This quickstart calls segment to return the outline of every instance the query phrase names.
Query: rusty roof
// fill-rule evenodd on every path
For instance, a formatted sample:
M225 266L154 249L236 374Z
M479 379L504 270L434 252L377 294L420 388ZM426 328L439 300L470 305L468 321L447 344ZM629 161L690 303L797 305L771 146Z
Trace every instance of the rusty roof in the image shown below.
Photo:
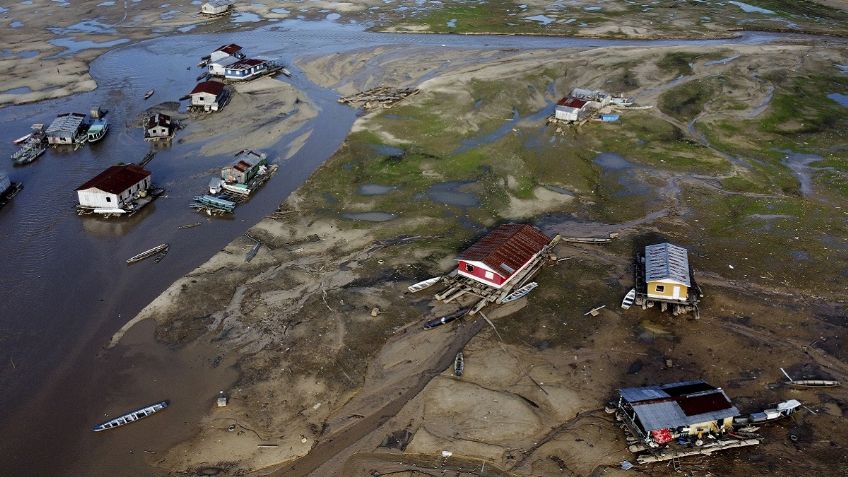
M527 224L505 224L498 227L479 240L459 256L461 260L481 262L507 279L530 260L546 246L552 240L534 226Z
M233 43L234 44L223 45L216 50L214 51L219 51L232 55L236 53L242 49L242 47L238 45Z
M129 164L125 165L116 165L108 168L76 189L78 191L92 188L96 188L108 193L119 194L123 192L147 177L151 175L150 172L135 164Z
M588 103L586 100L574 97L569 96L569 97L562 98L558 103L557 101L557 106L562 106L576 108L578 109L581 108Z
M206 81L197 84L190 94L192 95L200 93L206 93L211 94L217 96L223 92L224 88L224 84L220 82L212 81Z
M164 127L170 126L171 122L170 116L160 113L155 114L155 115L148 117L147 123L146 127L149 129L158 126L166 126Z

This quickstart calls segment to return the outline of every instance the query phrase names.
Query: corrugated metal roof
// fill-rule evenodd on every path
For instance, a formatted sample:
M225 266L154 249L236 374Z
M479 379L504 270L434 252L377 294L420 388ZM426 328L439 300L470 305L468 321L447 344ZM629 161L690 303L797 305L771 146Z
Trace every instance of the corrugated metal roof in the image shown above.
M498 227L482 238L461 254L459 258L461 260L481 262L507 279L547 245L552 240L530 224L505 224Z
M673 428L738 416L739 412L732 404L722 389L713 387L702 381L686 381L676 383L636 388L627 388L619 390L621 397L628 401L636 413L645 431L667 428Z
M689 287L691 286L688 256L686 249L669 243L663 243L661 244L649 245L645 247L645 276L646 282L661 281L667 280L679 283Z
M74 113L59 114L56 119L51 124L45 132L49 135L53 135L64 132L68 133L72 133L77 131L82 123L86 119L86 114Z
M154 115L149 117L146 126L149 129L158 126L168 127L171 123L171 117L164 114L158 113Z
M206 93L211 94L217 96L221 94L224 88L224 84L220 82L212 81L206 81L197 84L190 94Z
M253 59L244 59L238 61L227 67L229 69L246 69L255 66L260 65L265 63L265 60Z
M135 164L130 164L126 165L116 165L108 168L76 189L77 191L92 188L96 188L109 193L118 194L123 192L147 177L151 175L150 172Z
M579 109L588 103L585 100L573 97L567 97L561 99L557 104L557 106L562 106L575 108Z
M214 51L218 51L226 53L230 55L232 55L236 53L242 49L242 47L236 44L232 43L232 44L223 45L216 50Z

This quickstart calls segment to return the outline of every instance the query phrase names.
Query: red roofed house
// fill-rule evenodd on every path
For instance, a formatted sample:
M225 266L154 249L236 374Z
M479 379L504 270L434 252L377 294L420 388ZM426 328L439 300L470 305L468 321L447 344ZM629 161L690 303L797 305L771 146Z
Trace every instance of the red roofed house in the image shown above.
M191 106L197 108L201 108L205 111L217 111L223 107L227 94L226 90L223 83L215 81L206 81L197 84L190 94L191 100Z
M458 274L496 288L501 288L514 276L528 266L552 240L532 225L524 224L504 224L493 230L462 253L458 259Z
M111 166L76 189L80 207L92 209L133 209L132 201L143 191L143 196L151 186L151 176L150 172L135 164Z
M171 117L167 115L159 113L157 113L147 118L145 126L145 140L150 140L167 139L172 136L176 128L176 123L172 121Z
M579 98L570 96L561 99L557 104L555 108L555 115L556 119L568 121L577 121L583 118L590 111L589 101Z

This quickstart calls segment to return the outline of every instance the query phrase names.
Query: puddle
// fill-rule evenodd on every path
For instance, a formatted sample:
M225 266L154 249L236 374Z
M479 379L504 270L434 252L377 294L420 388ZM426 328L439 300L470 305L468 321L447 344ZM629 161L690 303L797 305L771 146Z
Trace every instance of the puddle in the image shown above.
M745 3L737 1L728 1L729 4L735 5L745 12L748 13L758 13L767 14L771 15L776 13L770 10L752 5Z
M451 181L433 185L427 190L426 195L430 200L434 202L466 208L469 207L476 207L480 205L480 200L476 194L468 192L460 192L460 189L474 183L469 181Z
M59 38L48 41L50 44L59 47L65 48L64 51L47 58L48 59L72 55L82 51L90 49L109 48L129 42L129 39L118 39L110 41L99 42L87 40L76 40L69 37Z
M446 24L448 28L456 28L457 20L455 19L451 19L447 21Z
M796 250L797 251L790 251L789 254L793 260L798 261L807 261L810 259L810 255L808 252L804 251L800 251Z
M15 88L3 91L0 91L0 94L24 94L32 92L31 88L27 86L23 86L21 87Z
M782 163L793 171L798 178L800 183L800 191L803 196L808 196L812 194L812 176L814 169L808 164L822 160L821 156L813 154L807 154L788 152Z
M533 16L525 17L525 20L534 21L539 23L542 25L547 25L555 21L554 20L554 19L545 15L537 15Z
M238 12L232 15L232 23L253 23L261 21L263 19L259 15L254 13L248 12Z
M6 49L4 50L0 50L0 58L20 58L24 59L31 58L35 57L39 55L39 51L35 50L24 50L19 52L15 52L11 50Z
M832 100L844 107L848 107L848 94L838 93L831 93L826 96Z
M358 192L361 195L370 196L383 195L393 191L397 190L397 186L388 186L376 184L365 184L360 186Z
M735 55L733 56L724 58L717 60L708 61L704 63L704 66L723 65L725 65L739 58L742 55Z
M401 148L394 146L383 144L376 144L371 146L374 151L378 154L382 156L393 158L401 158L405 155L405 151Z
M613 153L601 153L592 161L605 170L619 171L631 168L635 165L627 161L623 156Z
M20 21L15 20L10 23L10 27L14 29L20 28L23 27L24 23Z
M493 132L482 136L473 137L462 141L461 145L451 154L456 155L467 151L476 147L494 142L504 136L514 128L519 117L518 111L514 109L513 111L511 120L505 120L503 125Z
M637 165L629 161L622 156L614 153L599 153L592 162L603 169L600 179L613 179L620 188L613 193L613 197L624 197L638 195L646 195L650 193L650 188L639 179L636 173Z
M342 214L342 217L351 220L359 221L378 222L383 222L392 220L396 217L395 214L383 212L366 212L362 213L348 213Z

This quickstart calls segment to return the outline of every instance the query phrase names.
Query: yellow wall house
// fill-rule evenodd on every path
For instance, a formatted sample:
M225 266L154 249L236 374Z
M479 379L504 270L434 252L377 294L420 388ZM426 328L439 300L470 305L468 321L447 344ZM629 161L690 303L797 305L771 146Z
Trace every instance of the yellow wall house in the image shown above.
M645 246L645 281L647 285L647 295L649 299L654 299L673 302L685 302L688 298L689 290L691 284L687 249L668 243Z

